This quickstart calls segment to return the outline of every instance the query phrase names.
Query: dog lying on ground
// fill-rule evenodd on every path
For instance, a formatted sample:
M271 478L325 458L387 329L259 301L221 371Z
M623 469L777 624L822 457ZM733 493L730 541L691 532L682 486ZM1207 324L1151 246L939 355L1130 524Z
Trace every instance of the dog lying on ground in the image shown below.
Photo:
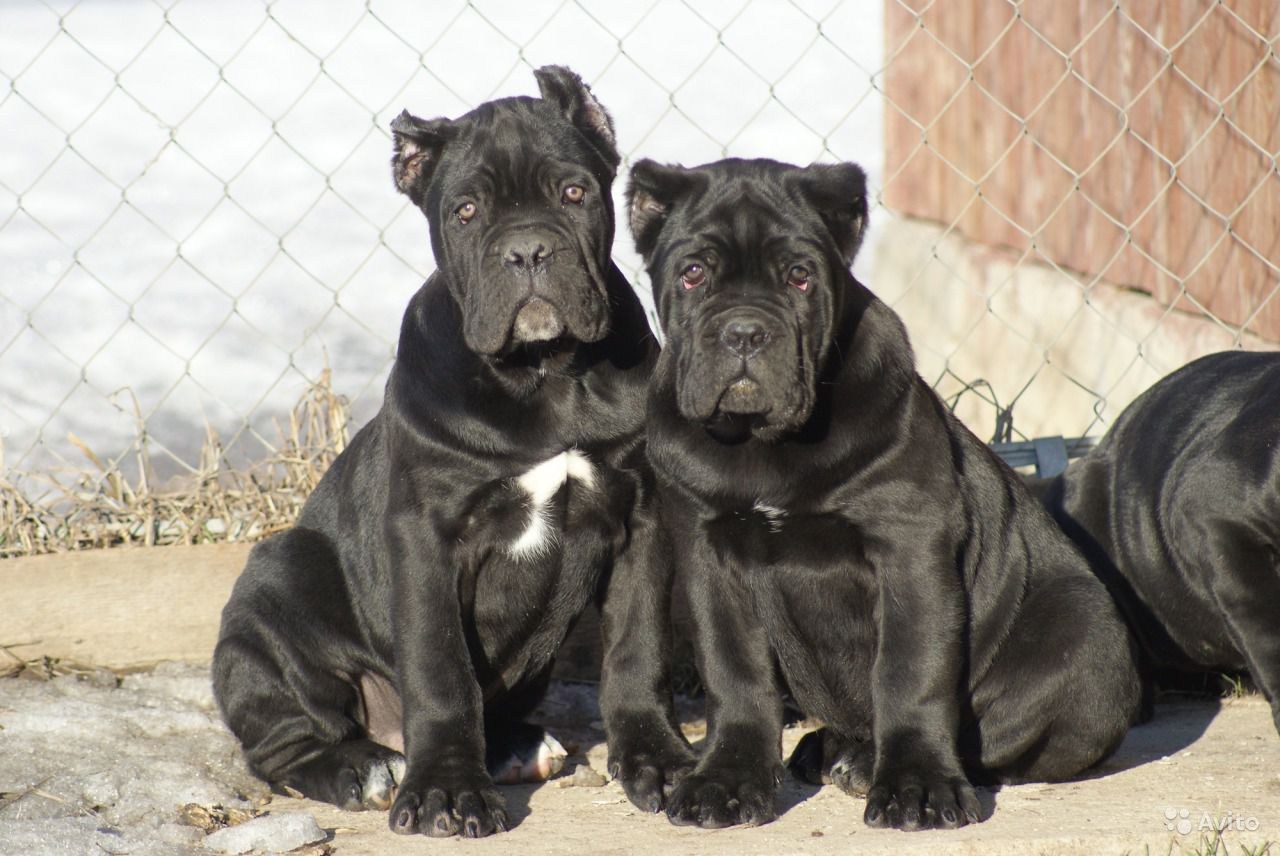
M959 826L982 819L972 783L1068 779L1111 753L1137 715L1140 693L1133 644L1106 589L1013 472L953 417L919 376L901 319L849 273L867 221L864 174L855 164L800 168L766 160L727 160L689 170L641 160L632 171L628 194L632 232L647 267L666 340L651 383L647 451L659 475L660 515L678 549L678 572L688 589L699 669L707 694L710 732L697 768L678 783L665 804L671 821L711 827L770 821L780 774L781 709L774 662L803 711L826 723L798 746L789 766L808 781L828 777L849 793L866 793L866 823L910 829Z
M661 640L666 608L652 593L665 590L666 551L652 506L653 478L643 450L644 395L657 348L634 292L610 259L614 222L610 189L619 161L611 119L577 75L548 66L535 72L543 98L508 98L484 104L457 120L423 120L404 113L394 121L394 182L426 215L438 269L409 303L382 409L340 455L306 504L296 527L256 546L224 612L213 668L216 699L255 772L275 786L350 808L391 808L390 825L396 832L476 837L507 828L507 816L493 780L545 779L557 763L555 742L523 719L543 694L557 648L586 604L603 595L604 668L600 701L612 747L611 763L637 800L653 800L665 784L655 770L678 772L692 756L673 725Z
M1272 707L1276 728L1280 731L1280 354L1232 351L1205 356L1164 378L1125 409L1096 448L1057 477L1037 486L1054 517L1087 556L1121 604L1151 667L1178 670L1247 670Z

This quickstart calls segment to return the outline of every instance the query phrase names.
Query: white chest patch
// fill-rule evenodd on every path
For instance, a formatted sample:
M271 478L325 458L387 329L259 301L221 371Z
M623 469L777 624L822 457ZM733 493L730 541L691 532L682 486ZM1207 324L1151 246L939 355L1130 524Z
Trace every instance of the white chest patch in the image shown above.
M764 517L769 528L773 532L780 532L787 513L785 509L765 504L761 500L757 500L752 509Z
M521 535L507 547L509 552L515 558L539 556L555 543L557 534L549 519L551 501L566 482L573 479L589 490L595 488L595 470L589 459L579 450L568 450L537 465L518 477L517 484L528 495L531 508L528 525Z

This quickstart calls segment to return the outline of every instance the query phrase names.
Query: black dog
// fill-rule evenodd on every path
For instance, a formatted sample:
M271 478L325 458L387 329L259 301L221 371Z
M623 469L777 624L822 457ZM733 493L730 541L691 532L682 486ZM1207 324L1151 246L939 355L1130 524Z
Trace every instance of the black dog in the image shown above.
M691 754L673 726L660 642L666 607L651 594L665 588L666 547L657 530L643 445L644 389L658 351L636 296L610 259L614 223L610 187L619 162L611 120L577 75L550 66L536 72L543 99L511 98L485 104L457 120L422 120L404 113L394 121L394 183L426 213L438 269L408 306L383 408L335 461L291 530L257 545L225 611L214 661L215 696L256 773L277 786L350 808L392 806L389 823L396 832L480 836L508 826L493 779L545 778L555 766L542 730L522 721L546 687L553 655L586 604L604 594L605 660L600 702L612 739L612 763L637 799L659 799L663 784L653 763L677 771Z
M875 827L956 827L982 819L971 781L1053 780L1073 776L1113 751L1136 716L1140 697L1133 645L1104 586L1014 474L952 416L919 376L899 317L848 273L867 221L864 173L854 164L800 168L769 161L727 160L690 170L641 161L632 172L629 194L632 229L648 269L667 341L650 385L648 453L659 474L661 515L681 553L678 571L689 591L696 650L712 727L700 765L671 792L666 809L672 821L711 827L773 819L781 721L775 662L797 702L827 727L808 736L792 755L791 769L811 781L828 776L848 792L867 794L865 821Z
M1154 385L1124 410L1096 449L1041 487L1047 505L1067 534L1075 540L1120 601L1152 667L1171 670L1247 669L1269 702L1280 731L1280 353L1225 352L1198 359Z

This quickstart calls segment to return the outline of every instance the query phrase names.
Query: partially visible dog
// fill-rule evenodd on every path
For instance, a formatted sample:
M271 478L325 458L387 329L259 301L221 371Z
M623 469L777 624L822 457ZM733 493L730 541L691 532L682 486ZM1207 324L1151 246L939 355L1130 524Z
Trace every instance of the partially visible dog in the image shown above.
M1180 670L1247 670L1270 704L1280 731L1280 354L1233 351L1204 356L1161 380L1124 410L1098 446L1057 477L1038 486L1047 505L1066 533L1079 545L1120 602L1152 667Z
M674 822L712 827L772 820L780 765L781 708L774 662L799 705L827 727L806 737L790 760L793 771L811 781L829 778L850 793L866 793L866 823L905 828L956 827L982 819L972 780L1010 782L1070 778L1112 752L1136 717L1140 697L1134 647L1113 602L1084 560L1008 467L951 415L916 371L901 319L849 273L868 219L864 174L853 164L799 168L771 161L730 160L690 169L640 162L631 171L630 224L650 276L667 340L650 387L648 449L661 483L659 511L678 550L678 571L689 594L699 669L706 690L710 730L699 765L670 794L666 811Z
M566 68L546 67L535 72L543 98L509 98L484 104L457 120L421 120L405 113L394 121L394 182L426 215L438 268L408 306L382 409L336 460L304 507L296 527L256 546L225 610L213 666L215 697L255 772L274 786L351 808L387 808L393 831L475 837L506 828L509 820L494 782L547 778L562 756L553 740L523 719L543 694L557 648L586 604L603 596L604 663L600 697L616 770L638 802L660 798L665 777L687 767L692 754L673 724L662 641L665 581L666 549L652 506L653 478L643 454L644 395L657 348L635 293L610 259L614 226L610 187L619 162L611 119L581 80Z

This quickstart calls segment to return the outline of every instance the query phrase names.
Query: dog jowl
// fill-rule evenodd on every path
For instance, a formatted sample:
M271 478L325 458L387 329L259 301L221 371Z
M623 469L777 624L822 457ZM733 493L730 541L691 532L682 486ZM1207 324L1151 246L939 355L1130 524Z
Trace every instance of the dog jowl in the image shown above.
M1133 645L1105 589L1011 471L954 418L918 374L902 321L848 272L866 229L865 176L855 164L797 167L770 161L729 160L690 169L640 162L631 171L630 224L651 279L666 341L650 386L647 452L658 474L661 519L680 548L674 559L689 602L701 679L708 695L709 733L700 762L671 792L665 806L671 821L710 827L770 821L781 767L778 673L806 714L825 723L797 746L789 767L806 781L831 781L866 800L866 823L910 829L960 826L983 818L974 783L1061 779L1075 775L1113 750L1138 712L1139 692Z
M296 526L256 546L225 610L213 668L215 695L253 770L276 787L351 808L389 808L395 832L482 837L510 825L496 782L543 780L563 762L564 752L540 727L525 721L546 688L554 655L581 611L597 598L606 639L599 697L613 764L633 799L652 804L667 779L690 764L691 751L673 726L660 640L666 609L651 593L664 590L661 540L643 448L643 401L657 349L635 294L609 258L614 224L609 190L619 161L610 118L581 79L563 67L535 71L542 97L492 101L455 120L399 116L393 124L395 185L424 210L438 269L409 302L382 409L339 456L304 507Z

